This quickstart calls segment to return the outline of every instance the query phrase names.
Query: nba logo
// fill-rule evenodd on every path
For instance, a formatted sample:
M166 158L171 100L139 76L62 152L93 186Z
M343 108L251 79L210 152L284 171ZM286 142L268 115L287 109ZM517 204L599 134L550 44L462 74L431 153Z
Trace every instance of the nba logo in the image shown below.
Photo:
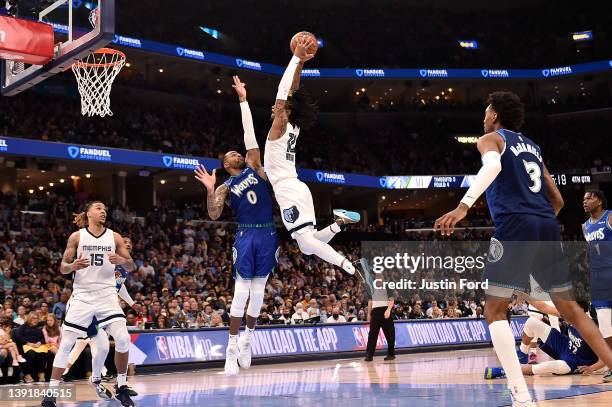
M167 342L166 337L162 336L156 336L156 344L158 355L160 360L168 360L170 356L169 355L169 350Z

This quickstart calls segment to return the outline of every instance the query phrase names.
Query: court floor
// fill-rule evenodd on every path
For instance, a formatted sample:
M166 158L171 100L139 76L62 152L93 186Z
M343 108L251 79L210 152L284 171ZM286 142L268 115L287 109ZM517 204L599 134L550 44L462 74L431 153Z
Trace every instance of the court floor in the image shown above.
M342 402L346 407L369 406L396 406L417 405L421 407L446 406L504 406L510 403L504 380L483 380L484 366L497 366L497 359L491 349L480 350L401 355L394 361L385 363L381 357L375 358L374 362L364 362L361 358L266 365L257 365L233 377L226 377L220 368L167 374L137 376L130 379L131 384L140 394L135 400L137 406L251 406L327 406ZM542 407L585 406L612 406L612 384L602 384L602 376L574 376L528 378L528 382ZM117 401L100 401L86 382L77 382L76 392L79 402L63 402L61 406L121 406ZM33 406L37 403L11 403L4 401L1 406Z

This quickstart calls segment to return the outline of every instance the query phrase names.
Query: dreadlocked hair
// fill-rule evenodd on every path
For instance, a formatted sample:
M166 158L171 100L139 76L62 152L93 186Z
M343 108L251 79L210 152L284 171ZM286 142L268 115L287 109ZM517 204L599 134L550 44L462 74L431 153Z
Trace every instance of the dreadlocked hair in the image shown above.
M591 190L587 191L589 193L594 197L600 200L600 201L604 210L607 206L607 200L606 196L603 191L599 190Z
M288 97L287 102L291 110L289 118L290 123L302 129L306 129L310 128L315 124L318 113L318 104L304 88L301 87L296 90Z
M80 229L84 228L87 224L87 213L91 207L93 205L97 203L103 203L100 201L92 201L88 203L87 202L85 209L85 211L78 213L74 213L74 218L73 223L77 225Z

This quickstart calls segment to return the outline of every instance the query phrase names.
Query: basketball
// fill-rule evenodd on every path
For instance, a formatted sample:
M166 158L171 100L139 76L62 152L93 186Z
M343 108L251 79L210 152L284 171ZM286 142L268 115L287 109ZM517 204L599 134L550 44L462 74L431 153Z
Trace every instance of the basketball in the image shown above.
M301 37L307 37L309 36L315 39L314 44L310 47L309 51L312 53L316 53L318 49L318 44L315 35L309 32L305 31L301 31L301 32L296 33L292 38L290 42L290 48L292 55L295 51L295 47L296 49L298 39Z

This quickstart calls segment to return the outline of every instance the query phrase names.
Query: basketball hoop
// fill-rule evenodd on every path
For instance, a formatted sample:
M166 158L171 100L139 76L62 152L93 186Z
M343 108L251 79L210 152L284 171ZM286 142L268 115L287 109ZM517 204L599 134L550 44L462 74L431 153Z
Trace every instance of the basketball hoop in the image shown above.
M81 113L90 117L96 115L102 117L114 115L110 109L110 95L112 84L116 76L125 64L125 54L120 51L108 48L102 48L73 64L72 69L76 77L81 98Z
M114 115L110 109L110 93L114 79L125 64L126 57L124 53L120 51L108 48L101 48L84 58L78 61L71 66L77 80L79 92L81 96L81 109L82 115L92 116L97 115L101 117ZM91 25L95 28L99 24L100 11L99 7L91 11L88 18Z

